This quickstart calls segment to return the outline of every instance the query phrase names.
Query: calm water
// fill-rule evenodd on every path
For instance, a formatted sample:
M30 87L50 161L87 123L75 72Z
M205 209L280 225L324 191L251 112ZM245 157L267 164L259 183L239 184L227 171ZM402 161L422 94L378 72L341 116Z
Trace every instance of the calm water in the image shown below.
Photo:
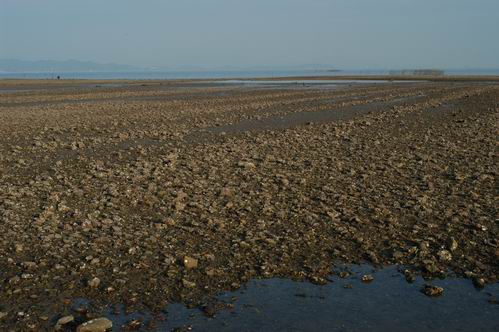
M189 309L179 304L169 305L164 314L166 320L157 322L154 331L170 331L175 328L184 327L191 327L193 331L385 331L499 331L499 305L490 301L499 298L499 284L488 285L484 290L476 290L469 280L450 278L443 280L424 281L420 278L410 285L394 266L376 272L368 265L347 267L354 274L344 279L333 277L333 282L323 286L283 279L254 280L238 291L221 294L216 301L230 305L220 311L213 317L207 317L200 309ZM109 312L108 317L113 320L117 327L122 326L133 319L148 321L152 317L146 313L123 314L113 315ZM425 283L441 286L445 289L443 297L431 298L419 292ZM361 282L361 276L371 272L375 280L368 284ZM351 284L351 288L344 287Z
M168 72L156 71L134 72L64 72L60 73L54 72L35 72L13 73L4 73L0 72L0 78L19 78L54 79L59 75L64 79L193 79L216 78L246 78L269 77L313 76L328 76L351 75L384 75L389 74L390 70L345 70L336 72L332 71L314 70L299 70L277 71L267 71L172 71ZM444 72L448 75L499 75L499 69L490 69L486 70L451 70Z

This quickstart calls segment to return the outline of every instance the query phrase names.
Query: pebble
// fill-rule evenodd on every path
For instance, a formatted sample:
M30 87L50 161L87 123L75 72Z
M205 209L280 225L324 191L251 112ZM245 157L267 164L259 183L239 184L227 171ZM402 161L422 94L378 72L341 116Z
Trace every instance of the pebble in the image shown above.
M70 315L69 316L65 316L59 319L56 324L55 326L55 330L57 331L62 329L63 327L63 325L65 325L74 321L74 316Z
M134 319L130 321L126 324L126 329L129 330L137 330L141 328L142 324L142 322L140 320Z
M476 277L472 279L473 281L473 283L476 288L480 288L480 289L485 287L486 282L485 281L483 278Z
M189 281L185 279L182 279L182 283L184 287L188 288L192 288L196 287L196 283Z
M448 248L451 252L456 250L458 248L458 244L456 240L455 239L451 237L448 242Z
M183 261L183 265L188 269L196 269L198 266L198 260L189 256L184 256Z
M450 252L446 250L441 250L438 252L438 256L441 261L448 262L452 260L452 256Z
M101 282L99 278L96 277L94 278L93 279L89 281L88 285L92 288L98 288L100 284L100 282Z
M109 319L105 318L97 318L86 322L82 324L77 327L76 332L104 332L108 330L112 329L113 324L112 323Z
M369 283L373 281L374 280L374 276L370 274L367 274L362 276L362 282L367 283Z
M421 291L426 295L430 297L438 297L444 294L444 290L442 287L431 285L429 285L425 284Z
M238 161L238 166L242 168L248 169L252 169L256 168L256 165L254 163L250 162L248 162L240 161L239 163Z

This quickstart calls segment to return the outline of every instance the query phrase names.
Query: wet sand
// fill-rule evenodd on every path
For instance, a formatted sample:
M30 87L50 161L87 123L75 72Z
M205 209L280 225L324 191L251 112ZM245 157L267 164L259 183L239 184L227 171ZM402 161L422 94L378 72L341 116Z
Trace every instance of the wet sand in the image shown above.
M497 221L497 129L499 110L499 84L477 80L462 82L431 81L341 85L326 89L316 86L248 86L205 81L99 82L0 81L0 328L6 330L52 330L60 317L72 314L78 322L105 315L110 304L125 305L128 312L143 310L156 315L173 303L201 306L221 292L234 291L254 279L283 278L323 285L341 273L335 268L344 264L369 262L375 266L405 266L400 275L410 281L423 277L432 285L435 278L456 277L469 279L469 284L496 290L499 273L499 233ZM482 318L492 327L498 323L485 312L498 308L484 301ZM88 308L74 307L80 297L93 303ZM73 330L76 323L70 323L65 330ZM364 286L377 290L375 282Z

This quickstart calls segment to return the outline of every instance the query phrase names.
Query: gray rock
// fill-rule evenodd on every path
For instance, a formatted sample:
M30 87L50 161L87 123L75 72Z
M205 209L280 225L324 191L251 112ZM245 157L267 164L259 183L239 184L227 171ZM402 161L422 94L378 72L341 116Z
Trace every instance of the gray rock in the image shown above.
M65 325L74 321L74 316L70 315L69 316L65 316L59 319L56 324L55 326L55 330L57 331L62 329L63 327L63 325Z
M104 332L108 330L112 329L113 324L112 323L109 319L105 318L97 318L86 322L82 324L77 327L76 332Z
M422 288L421 292L430 297L437 297L443 295L444 291L444 289L443 288L438 286L428 285L427 284Z
M92 288L98 288L100 284L100 282L101 282L99 278L96 277L94 278L93 279L89 281L88 285Z

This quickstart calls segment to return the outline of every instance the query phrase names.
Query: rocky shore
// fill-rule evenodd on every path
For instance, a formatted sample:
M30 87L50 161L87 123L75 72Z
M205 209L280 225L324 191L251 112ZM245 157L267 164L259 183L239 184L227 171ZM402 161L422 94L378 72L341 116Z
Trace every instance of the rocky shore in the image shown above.
M181 302L195 307L203 304L220 291L237 289L252 278L283 277L323 284L334 271L335 264L369 262L376 266L399 265L409 283L419 273L429 280L452 274L472 279L477 288L499 280L498 155L499 85L485 82L436 82L364 84L334 88L243 87L191 82L101 85L86 83L64 82L43 90L44 82L0 82L0 87L0 330L15 331L73 330L90 331L79 324L101 317L102 305L124 303L129 311L144 308L158 313L170 303ZM95 305L71 310L73 302L80 298L91 300ZM445 296L445 292L430 285L422 291L431 295ZM101 319L102 327L112 323Z

